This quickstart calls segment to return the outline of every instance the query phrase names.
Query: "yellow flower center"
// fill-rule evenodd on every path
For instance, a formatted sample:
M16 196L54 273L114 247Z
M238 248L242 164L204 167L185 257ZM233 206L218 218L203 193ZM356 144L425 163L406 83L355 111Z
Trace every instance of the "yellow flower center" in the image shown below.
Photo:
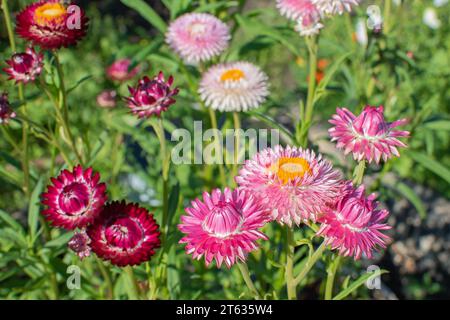
M221 79L222 82L229 81L238 81L245 77L245 73L242 70L238 69L231 69L226 71L222 74Z
M192 23L188 28L189 33L193 36L200 36L204 34L207 30L207 26L205 24L201 23Z
M58 3L47 3L37 8L35 12L35 18L36 22L40 25L45 25L49 23L62 23L67 13L66 8L62 4Z
M288 183L296 178L301 178L307 173L311 173L311 168L307 160L303 158L297 157L299 158L294 158L282 157L276 163L272 164L269 170L277 175L284 184Z

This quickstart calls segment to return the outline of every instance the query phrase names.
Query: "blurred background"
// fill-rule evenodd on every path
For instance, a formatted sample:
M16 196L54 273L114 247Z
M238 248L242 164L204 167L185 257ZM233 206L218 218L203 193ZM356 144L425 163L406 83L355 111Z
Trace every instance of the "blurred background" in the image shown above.
M450 113L450 2L429 0L385 1L366 0L352 13L328 20L320 38L318 82L327 75L334 63L342 59L325 96L316 106L316 123L309 136L316 147L346 173L355 165L349 157L343 157L328 139L328 121L338 105L359 113L364 105L384 105L387 119L410 118L407 128L412 134L408 149L384 166L371 166L364 181L371 191L376 191L383 205L390 210L392 244L373 260L358 262L358 269L351 260L339 273L341 283L355 278L371 264L390 271L382 276L382 290L369 290L363 286L354 297L385 299L450 299ZM176 85L182 89L176 105L169 110L166 118L172 120L167 132L178 127L192 129L194 120L203 117L180 71L180 62L164 43L164 36L137 12L117 0L87 1L76 1L86 9L91 21L88 35L76 48L61 50L62 58L69 83L74 87L69 98L75 134L88 148L95 168L110 185L111 199L123 198L141 203L157 211L160 206L158 142L150 127L138 123L128 114L123 101L118 101L116 108L107 109L97 106L96 98L104 89L117 89L121 96L127 96L127 85L134 85L139 76L156 74L160 70L174 75ZM226 21L233 29L234 34L231 46L222 60L244 59L257 63L269 74L272 94L269 100L260 110L288 128L294 129L293 119L298 118L298 101L306 96L307 80L307 57L305 42L276 10L275 1L263 0L233 1L145 1L167 22L185 12L195 10L211 12ZM232 275L235 271L208 269L186 256L180 245L171 254L171 298L232 298L240 295ZM40 289L44 285L24 271L24 266L37 265L38 261L24 255L7 236L0 234L0 297L42 297ZM25 225L28 209L17 181L21 181L20 163L4 139L0 139L0 208ZM174 166L172 184L178 188L181 200L173 218L174 226L183 212L183 204L196 197L206 188L212 188L216 182L200 180L202 166ZM105 69L118 58L129 58L142 68L137 78L119 86L106 78ZM37 134L32 138L33 177L35 184L41 175L49 175L51 152ZM29 106L29 117L40 123L45 123L52 108L50 102L34 86L28 86L25 95L32 101ZM53 271L63 277L65 265L74 259L61 242L48 259L55 267ZM323 275L323 265L306 285L301 298L315 298ZM369 4L379 7L385 23L381 29L367 27ZM276 268L277 255L271 257L254 257L253 266L272 274ZM6 60L10 55L6 30L0 20L0 61ZM68 298L95 297L95 278L90 286L81 292L65 292ZM11 102L17 101L13 83L0 76L1 91L9 91ZM244 127L267 127L267 124L248 116L244 120ZM32 1L19 0L11 2L11 9L16 12ZM218 122L225 129L232 121L223 114ZM261 283L280 285L271 278L262 276ZM43 244L35 255L47 255L49 249ZM20 125L11 123L14 134L20 136ZM188 70L195 78L199 76L193 68ZM177 231L172 240L176 242L180 237Z

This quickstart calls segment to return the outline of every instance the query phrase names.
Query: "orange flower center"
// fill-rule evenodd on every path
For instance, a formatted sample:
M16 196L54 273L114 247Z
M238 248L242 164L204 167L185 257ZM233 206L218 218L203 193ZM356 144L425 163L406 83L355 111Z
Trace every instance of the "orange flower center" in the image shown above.
M245 77L245 73L242 70L238 69L231 69L226 71L222 74L221 79L222 82L229 81L238 81Z
M294 158L282 157L276 163L272 164L269 170L277 175L282 182L286 184L293 180L297 178L301 178L307 173L311 173L311 168L307 160L303 158L297 157L299 158Z
M66 8L62 4L58 3L47 3L37 8L35 12L35 18L36 22L40 25L46 25L49 23L59 23L63 22L65 17L67 13Z

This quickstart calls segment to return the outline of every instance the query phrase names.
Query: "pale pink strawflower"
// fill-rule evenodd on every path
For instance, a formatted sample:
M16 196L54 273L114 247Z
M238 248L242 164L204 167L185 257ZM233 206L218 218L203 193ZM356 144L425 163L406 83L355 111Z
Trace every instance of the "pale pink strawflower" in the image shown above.
M337 140L337 149L344 149L345 154L352 152L355 160L360 161L364 159L370 163L374 161L378 164L382 158L385 162L393 156L400 156L397 147L406 147L406 145L396 138L409 136L409 131L404 131L394 130L395 127L406 124L408 121L405 119L398 120L391 123L385 121L383 106L378 107L366 106L360 115L356 116L346 108L337 108L336 113L329 122L335 126L328 130L333 142Z
M259 67L249 62L240 61L238 62L224 63L212 66L209 70L204 73L200 82L199 93L206 106L224 112L245 111L259 107L266 99L269 93L268 77Z
M129 80L133 78L139 73L140 69L137 65L135 68L131 68L132 66L132 61L129 59L124 58L126 59L120 59L116 61L110 66L107 68L106 73L108 78L114 81L122 82L125 81Z
M315 221L330 203L334 202L339 193L341 184L341 174L333 168L331 163L323 158L320 154L316 155L313 151L289 146L285 148L279 145L274 148L268 148L258 153L251 159L247 160L235 179L240 188L253 195L271 211L272 218L282 224L293 225L310 220Z
M277 0L277 7L282 15L294 21L300 22L304 22L305 25L309 25L314 24L318 22L320 18L320 13L316 6L314 5L312 0Z
M320 30L325 26L320 22L314 22L308 23L304 20L305 21L298 21L297 25L295 26L295 30L302 36L311 36L319 34Z
M205 13L188 13L181 16L171 23L166 34L166 41L174 51L184 59L187 63L196 64L207 61L220 54L227 49L231 37L229 27L224 23L213 15Z
M153 116L159 117L161 113L167 111L170 106L176 102L174 98L178 93L178 88L172 89L173 82L173 78L171 75L166 82L162 72L152 79L145 77L139 81L137 88L128 87L131 95L127 100L128 102L128 106L134 114L135 114L140 118L147 118Z
M263 227L268 220L268 212L252 197L242 190L231 190L227 188L222 192L218 189L213 190L211 194L203 192L203 201L199 199L192 201L192 206L185 209L187 214L181 217L182 223L177 227L186 235L179 241L186 244L186 254L192 254L193 258L199 260L204 257L207 266L215 259L218 268L224 263L229 268L239 261L245 262L248 253L258 248L256 241L260 239L268 239L259 229Z
M17 53L12 56L11 59L6 61L9 66L9 68L2 69L10 75L9 80L14 80L18 83L27 83L35 80L41 73L43 69L43 53L37 53L34 49L29 47L25 52L21 53Z
M386 209L377 209L376 195L372 194L367 197L365 195L365 187L362 185L355 189L350 181L343 186L339 199L334 206L332 206L325 211L325 215L320 219L321 225L317 234L324 237L326 245L331 245L331 249L337 249L340 255L347 256L353 256L355 260L360 259L363 254L370 259L374 250L378 247L385 248L388 241L389 237L381 232L392 228L384 222L389 213Z
M114 90L105 90L98 95L96 99L98 105L103 108L113 108L116 106L117 102L117 92Z
M47 187L47 192L42 194L42 204L48 207L41 212L47 220L51 222L53 226L60 227L69 230L86 227L88 224L92 223L99 214L107 198L106 191L106 185L100 182L100 177L99 173L93 173L93 168L84 169L78 165L71 172L67 170L63 170L57 178L51 178L52 184Z
M317 8L320 12L322 16L336 15L337 14L342 15L346 11L351 12L353 6L358 6L362 0L312 0L312 2Z
M71 239L69 240L68 245L69 249L70 249L77 254L81 261L85 258L90 256L91 252L91 250L90 246L91 240L88 236L85 229L84 229L79 232L75 232L75 233Z

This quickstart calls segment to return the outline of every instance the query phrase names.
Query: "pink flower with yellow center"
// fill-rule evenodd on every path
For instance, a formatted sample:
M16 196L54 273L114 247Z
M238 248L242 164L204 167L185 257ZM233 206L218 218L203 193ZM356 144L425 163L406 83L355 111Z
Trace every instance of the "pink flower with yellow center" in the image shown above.
M161 113L167 111L170 106L176 102L174 98L179 92L178 88L172 89L173 82L173 78L171 75L166 83L163 73L161 71L160 74L152 79L145 77L139 81L137 88L128 87L132 97L127 98L128 106L131 110L133 114L135 114L140 118L147 118L153 115L159 117Z
M86 35L88 24L88 19L81 8L77 6L66 6L58 0L41 0L28 6L17 15L16 32L23 38L45 49L57 49L74 45L82 38Z
M287 147L277 146L273 148L268 148L258 153L251 159L247 160L235 179L241 189L252 195L270 209L272 218L282 224L286 224L290 226L294 223L298 225L309 220L315 221L324 211L329 204L334 202L339 193L341 182L341 174L333 168L330 162L323 159L320 154L316 156L313 151L294 147Z
M391 123L387 122L384 117L384 110L382 106L378 107L366 106L360 115L356 116L346 108L337 108L336 113L329 122L335 126L328 130L333 142L337 140L337 149L344 149L345 154L352 152L355 160L360 161L364 159L370 163L374 161L378 164L382 158L385 162L394 155L400 156L397 147L406 147L406 145L396 138L409 136L409 131L404 131L394 130L395 127L406 124L408 121L405 119L395 121Z
M48 186L48 191L42 194L42 204L48 207L41 212L53 226L60 227L68 230L72 230L78 228L82 228L93 222L100 212L107 198L106 191L106 185L103 183L99 183L100 177L98 173L93 174L92 167L85 170L80 166L76 166L73 171L63 170L59 176L51 179L52 184Z
M188 63L196 64L200 62L208 61L222 53L226 49L231 38L230 31L227 25L217 18L212 15L205 13L187 13L178 18L170 24L166 37L166 41L174 51L178 54Z
M248 62L234 62L230 63L219 64L212 67L203 75L200 84L199 93L206 106L216 110L228 112L237 111L246 111L260 106L266 99L269 94L268 85L268 77L260 68Z
M211 194L204 192L203 201L199 199L193 200L191 206L185 209L187 214L181 217L182 222L178 227L185 235L179 243L186 243L186 254L192 254L193 258L199 260L204 257L207 266L215 259L218 268L224 263L229 268L239 260L245 263L248 253L258 248L256 241L260 239L268 239L259 229L263 227L268 220L268 212L252 197L242 190L231 190L227 188L222 192L218 189L213 190Z
M342 191L336 204L326 209L325 214L320 220L321 226L317 234L324 237L326 245L331 245L332 249L337 249L340 255L347 256L354 256L355 260L360 259L363 254L371 259L373 250L379 247L385 248L389 237L381 232L392 228L383 222L390 213L386 210L377 209L378 204L375 200L376 196L372 194L366 198L365 193L365 187L362 185L355 189L350 181L342 187Z
M144 262L149 261L154 254L156 249L161 245L159 237L160 236L159 227L151 213L147 210L138 206L137 204L128 204L123 201L106 204L94 224L87 227L87 233L91 241L90 247L99 257L121 267L129 265L138 265Z
M17 53L12 56L11 59L5 62L11 67L3 69L3 70L10 75L9 80L13 79L17 82L27 83L33 81L41 74L43 67L43 53L38 53L32 48L27 48L24 53Z

